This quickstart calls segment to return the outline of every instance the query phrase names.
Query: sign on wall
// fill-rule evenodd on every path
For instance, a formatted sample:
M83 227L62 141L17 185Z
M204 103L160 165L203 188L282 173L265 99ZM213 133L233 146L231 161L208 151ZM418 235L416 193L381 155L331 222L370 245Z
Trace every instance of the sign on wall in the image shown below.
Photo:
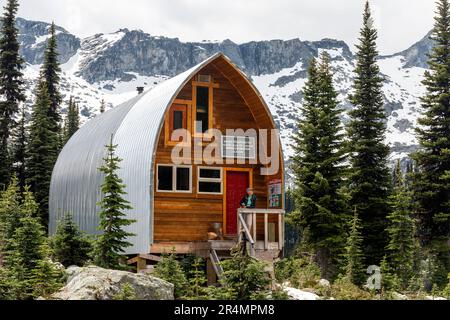
M282 206L282 181L279 179L275 180L270 181L268 186L269 190L268 194L269 198L269 208L278 208Z
M243 159L256 160L256 138L247 136L222 136L221 146L222 154L222 158L235 159Z

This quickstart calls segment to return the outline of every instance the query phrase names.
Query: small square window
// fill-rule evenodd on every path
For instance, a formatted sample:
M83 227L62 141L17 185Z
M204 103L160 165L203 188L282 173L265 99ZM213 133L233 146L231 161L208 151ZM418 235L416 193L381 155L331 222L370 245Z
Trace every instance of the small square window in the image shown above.
M221 182L204 182L200 181L199 184L199 192L204 193L217 193L217 194L221 193Z
M222 194L222 184L223 186L222 177L222 172L223 172L221 168L212 168L198 167L198 193L205 194Z
M221 179L221 170L219 169L212 169L200 168L200 178L215 179Z

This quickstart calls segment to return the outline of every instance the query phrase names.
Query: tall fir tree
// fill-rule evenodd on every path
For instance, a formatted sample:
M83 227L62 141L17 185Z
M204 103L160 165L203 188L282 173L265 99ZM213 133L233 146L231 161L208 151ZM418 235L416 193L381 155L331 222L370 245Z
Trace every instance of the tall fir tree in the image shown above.
M65 144L78 130L80 125L79 108L75 101L74 101L72 97L71 97L69 101L69 103L65 125L64 132L64 138Z
M401 283L399 283L404 290L406 288L412 275L415 251L414 228L414 221L412 217L411 198L411 193L407 189L399 161L396 166L395 173L396 179L394 192L391 198L393 210L388 216L389 224L387 230L389 241L386 250L386 261L389 271L393 273Z
M385 123L386 117L383 100L382 87L383 79L380 75L380 71L377 62L378 53L376 48L377 32L373 25L373 21L370 9L369 2L366 2L363 18L363 25L361 32L360 42L357 46L357 62L355 72L355 78L353 87L354 91L350 98L354 108L350 113L351 120L348 126L348 131L350 158L349 188L350 194L350 203L352 207L356 207L362 221L363 246L365 255L369 264L379 264L382 259L387 237L385 232L387 224L386 218L390 211L389 198L392 188L390 171L387 165L389 150L388 146L384 143L386 127Z
M42 222L46 227L48 224L48 203L50 183L52 171L57 158L59 146L58 143L58 136L53 119L49 116L48 111L51 104L46 85L44 81L40 78L36 93L36 99L30 125L30 134L27 152L28 154L26 163L27 173L27 182L30 186L31 190L34 194L39 206L38 214L42 220Z
M324 277L330 278L336 274L338 261L343 249L345 224L348 217L347 213L346 200L341 191L344 176L343 153L340 115L341 111L338 107L337 94L334 88L329 56L324 52L318 65L315 59L311 62L308 72L308 80L304 89L304 103L302 109L302 117L298 125L298 132L294 138L294 148L293 167L296 179L296 199L297 209L293 219L303 231L304 240L315 252Z
M448 273L450 269L450 263L448 241L450 234L450 174L450 115L450 6L448 0L439 0L434 27L431 38L434 42L434 47L429 57L429 69L426 73L423 83L426 88L426 94L422 99L423 115L419 120L420 127L417 131L420 147L419 151L414 155L418 168L418 172L415 178L415 197L418 203L417 214L419 225L418 231L422 245L438 254L441 261L446 267Z
M19 110L19 106L21 102L25 101L25 96L23 92L23 75L22 71L24 61L19 53L18 31L16 27L16 15L19 7L18 0L8 0L4 8L4 13L1 19L0 58L0 93L4 98L0 103L0 189L5 188L9 183L10 178L12 161L8 145L12 129L15 125L15 116Z
M26 184L26 160L27 138L26 115L25 106L22 106L21 117L17 126L14 133L13 150L13 160L14 158L13 169L15 174L18 179L21 190L22 192Z
M94 248L94 254L95 262L99 267L114 269L126 269L123 255L124 249L132 245L126 239L135 235L124 230L124 228L134 223L136 220L126 219L124 211L132 208L127 200L122 197L126 194L124 185L117 172L120 169L119 164L122 160L114 154L117 146L113 144L113 136L111 136L111 140L107 147L107 155L104 159L104 165L99 170L105 175L104 182L101 187L103 198L98 204L100 208L100 221L98 229L101 233L95 243Z
M61 67L58 59L59 53L58 55L56 28L54 23L51 24L49 32L50 37L47 44L44 54L44 61L41 70L41 76L45 83L50 101L48 112L48 114L55 124L59 124L61 120L60 110L59 109L62 102L62 97L59 90ZM58 130L57 125L54 130Z

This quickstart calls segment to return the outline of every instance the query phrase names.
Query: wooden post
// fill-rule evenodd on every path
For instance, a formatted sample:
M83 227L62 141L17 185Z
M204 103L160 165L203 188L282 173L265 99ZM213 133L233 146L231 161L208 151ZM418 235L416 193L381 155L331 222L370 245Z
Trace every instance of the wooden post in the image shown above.
M146 259L140 258L142 257L137 257L137 273L141 273L140 272L147 269L147 263Z
M281 251L283 248L283 241L284 237L283 232L283 216L284 215L280 214L278 216L278 224L279 230L278 234L279 250Z
M242 229L241 222L239 216L242 214L238 211L237 227L238 237L238 243L241 243L242 241Z
M268 213L264 214L264 249L267 250L269 249L269 245L268 242L269 238L268 221Z
M257 214L255 213L252 214L253 224L252 222L253 226L253 239L255 243L256 246L257 238Z
M215 285L217 282L217 276L213 266L213 264L210 258L207 258L207 284L208 286Z

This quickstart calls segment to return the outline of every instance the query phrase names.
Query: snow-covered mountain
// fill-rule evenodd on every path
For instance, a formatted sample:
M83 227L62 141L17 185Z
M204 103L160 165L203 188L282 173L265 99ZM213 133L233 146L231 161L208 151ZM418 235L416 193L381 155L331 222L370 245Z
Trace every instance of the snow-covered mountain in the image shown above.
M352 107L347 99L351 88L355 58L347 44L342 41L327 39L312 42L297 39L262 41L237 44L229 40L218 42L205 41L197 43L185 43L176 38L153 36L142 31L123 29L111 34L97 34L82 40L58 26L57 36L63 73L62 86L65 102L72 95L78 100L83 121L93 117L99 112L100 102L103 98L110 108L136 95L136 86L142 86L149 89L168 78L186 70L218 51L222 51L250 76L269 104L275 119L280 128L287 158L291 153L290 142L297 119L301 116L298 111L303 98L301 90L305 82L307 65L311 58L326 50L330 54L335 75L334 80L343 109L348 110ZM403 158L416 148L417 142L413 132L420 112L420 97L425 92L421 82L426 67L427 55L431 48L432 43L428 35L420 41L404 51L394 55L378 58L381 71L385 77L384 92L388 117L388 132L386 138L392 149L392 159ZM21 51L27 63L25 71L28 91L28 99L27 104L31 106L34 87L42 60L45 43L48 38L48 23L18 19L17 23L20 31ZM344 122L349 119L344 115Z

